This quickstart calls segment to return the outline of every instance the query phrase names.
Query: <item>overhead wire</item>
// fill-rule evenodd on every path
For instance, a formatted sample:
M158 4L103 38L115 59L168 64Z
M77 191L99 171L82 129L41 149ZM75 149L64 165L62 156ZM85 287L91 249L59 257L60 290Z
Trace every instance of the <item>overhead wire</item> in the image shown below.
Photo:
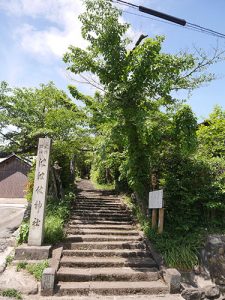
M171 26L175 26L181 28L180 25L173 23L171 23L168 21L156 19L156 18L143 15L135 13L128 11L123 11L123 13L132 15L141 17L147 19L148 19L159 22L171 25ZM197 28L186 26L187 27L183 27L183 29L188 30L194 31L196 32L203 33L202 30ZM205 34L217 37L218 36L211 33L204 32L204 34Z
M205 27L185 21L185 20L174 17L154 10L140 6L134 4L127 1L121 0L111 0L115 3L121 4L144 13L151 14L152 14L157 17L162 18L165 20L160 20L155 18L146 16L141 14L134 13L126 11L122 11L125 13L149 19L160 22L166 23L172 25L178 26L182 26L183 28L198 32L216 37L225 39L225 34L221 33Z

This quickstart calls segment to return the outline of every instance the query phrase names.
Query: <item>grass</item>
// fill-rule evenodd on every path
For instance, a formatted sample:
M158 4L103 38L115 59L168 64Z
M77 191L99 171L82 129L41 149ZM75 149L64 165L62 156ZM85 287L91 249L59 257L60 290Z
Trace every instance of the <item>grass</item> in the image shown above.
M64 237L64 223L68 220L70 213L70 209L71 203L74 198L74 193L70 192L66 194L64 199L60 201L55 201L55 199L49 197L47 203L45 222L45 233L44 242L48 244L54 244L61 241ZM18 244L27 243L28 239L29 229L29 221L27 222L23 222L20 228L20 232L17 241Z
M26 266L26 270L32 275L39 281L40 281L43 273L44 269L48 267L49 265L48 261L44 261L36 264L27 264Z
M194 266L198 265L198 249L202 241L203 236L204 236L200 228L196 229L196 232L191 232L184 234L179 233L171 232L164 230L163 234L159 234L154 230L151 229L151 222L150 218L147 220L136 203L132 202L131 198L127 196L123 197L124 202L133 212L141 226L144 233L151 241L155 246L157 250L161 253L164 258L165 263L168 267L175 268L185 271L192 270Z
M59 202L55 201L54 199L50 199L48 202L47 206L47 210L45 222L45 237L44 239L45 243L54 244L64 239L64 223L69 219L71 203L74 198L74 194L70 192L66 195L64 200Z
M0 295L2 295L4 297L8 297L18 299L20 299L18 300L22 299L22 296L20 292L19 292L15 289L7 289L5 290L1 292L0 291Z
M27 242L28 238L29 230L29 225L28 221L23 221L21 225L20 226L20 230L19 234L17 238L17 244L19 244L19 245L25 242Z
M98 175L97 171L92 170L90 176L91 181L95 189L102 190L114 190L115 188L115 183L109 184L98 183Z
M92 181L93 184L96 189L101 190L114 190L115 188L115 184L99 184L95 182Z
M23 262L19 262L17 265L16 270L18 272L22 269L26 269L26 268L28 264L28 263L24 261L21 261Z
M6 264L9 265L11 264L14 259L14 256L8 255L6 258Z
M39 263L29 264L25 261L21 262L18 263L16 269L17 271L26 270L32 275L39 281L41 280L44 269L48 267L49 265L48 261L46 260Z

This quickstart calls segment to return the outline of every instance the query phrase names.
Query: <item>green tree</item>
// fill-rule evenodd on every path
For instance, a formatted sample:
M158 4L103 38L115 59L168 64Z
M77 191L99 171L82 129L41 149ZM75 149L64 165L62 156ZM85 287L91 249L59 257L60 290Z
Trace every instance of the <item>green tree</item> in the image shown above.
M6 82L2 82L0 86L0 134L3 138L4 146L2 150L6 153L14 152L21 155L36 155L38 140L41 137L49 137L53 140L52 156L52 160L58 160L63 169L63 177L66 184L69 174L70 160L75 159L79 160L80 157L84 158L83 150L86 146L85 145L90 144L89 132L84 127L86 123L86 117L83 111L79 109L75 103L64 92L60 90L51 82L47 84L42 84L37 88L10 88Z
M52 82L46 85L41 84L39 88L9 88L5 82L2 82L0 88L0 122L1 134L3 137L9 151L25 153L33 153L37 146L38 138L46 136L53 138L53 140L62 141L70 141L80 134L81 130L81 123L84 118L83 114L66 94L62 91L58 90Z
M224 145L225 137L225 110L224 112L220 106L216 106L211 114L207 120L200 124L197 132L198 142L198 150L196 156L198 160L203 162L207 165L210 172L210 176L209 176L211 180L210 185L213 190L213 192L209 201L205 203L205 208L207 211L209 220L214 223L217 222L223 224L220 217L223 216L225 205L225 149Z
M210 115L208 119L207 119L199 126L198 131L199 148L198 150L201 155L208 156L208 158L214 158L219 157L223 159L225 159L225 148L224 144L225 138L225 111L223 111L221 107L217 106L216 106L213 111Z
M206 66L214 62L202 54L198 57L187 53L180 53L176 55L162 53L161 49L164 37L148 38L140 37L132 49L131 42L126 36L129 25L120 21L121 11L114 7L110 0L85 0L86 10L80 17L82 24L82 34L89 44L86 50L71 45L64 58L69 70L75 74L80 74L85 78L88 71L98 77L100 86L104 93L101 99L101 107L104 107L104 118L108 120L105 125L111 123L110 129L112 136L118 136L116 132L120 131L123 147L126 157L123 170L131 188L136 191L144 198L149 190L150 180L150 171L152 160L150 153L154 151L155 144L152 144L152 123L151 118L155 112L159 115L162 110L170 111L175 108L177 100L171 96L171 92L183 89L193 89L199 87L202 83L214 79L212 74L202 74ZM91 101L92 108L97 105L99 109L99 97L94 97ZM121 145L121 141L116 141L115 145ZM219 58L215 56L214 61Z

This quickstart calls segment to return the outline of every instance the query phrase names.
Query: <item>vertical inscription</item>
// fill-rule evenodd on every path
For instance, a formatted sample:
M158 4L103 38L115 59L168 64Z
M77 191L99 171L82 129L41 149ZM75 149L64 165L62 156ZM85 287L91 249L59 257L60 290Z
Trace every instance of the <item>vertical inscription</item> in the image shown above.
M48 138L40 138L39 141L37 157L36 166L34 186L32 199L32 203L30 223L30 227L28 241L28 245L33 246L38 246L42 245L43 240L44 236L44 226L45 210L48 186L49 167L49 163L51 144L51 140Z

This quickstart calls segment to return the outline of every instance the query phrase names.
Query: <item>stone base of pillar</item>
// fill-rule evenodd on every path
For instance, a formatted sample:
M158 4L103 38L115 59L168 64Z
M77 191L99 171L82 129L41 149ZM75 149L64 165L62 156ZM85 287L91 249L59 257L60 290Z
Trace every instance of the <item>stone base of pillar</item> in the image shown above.
M41 246L37 246L19 245L15 250L15 260L42 260L47 259L50 257L51 247L53 246L49 245Z

